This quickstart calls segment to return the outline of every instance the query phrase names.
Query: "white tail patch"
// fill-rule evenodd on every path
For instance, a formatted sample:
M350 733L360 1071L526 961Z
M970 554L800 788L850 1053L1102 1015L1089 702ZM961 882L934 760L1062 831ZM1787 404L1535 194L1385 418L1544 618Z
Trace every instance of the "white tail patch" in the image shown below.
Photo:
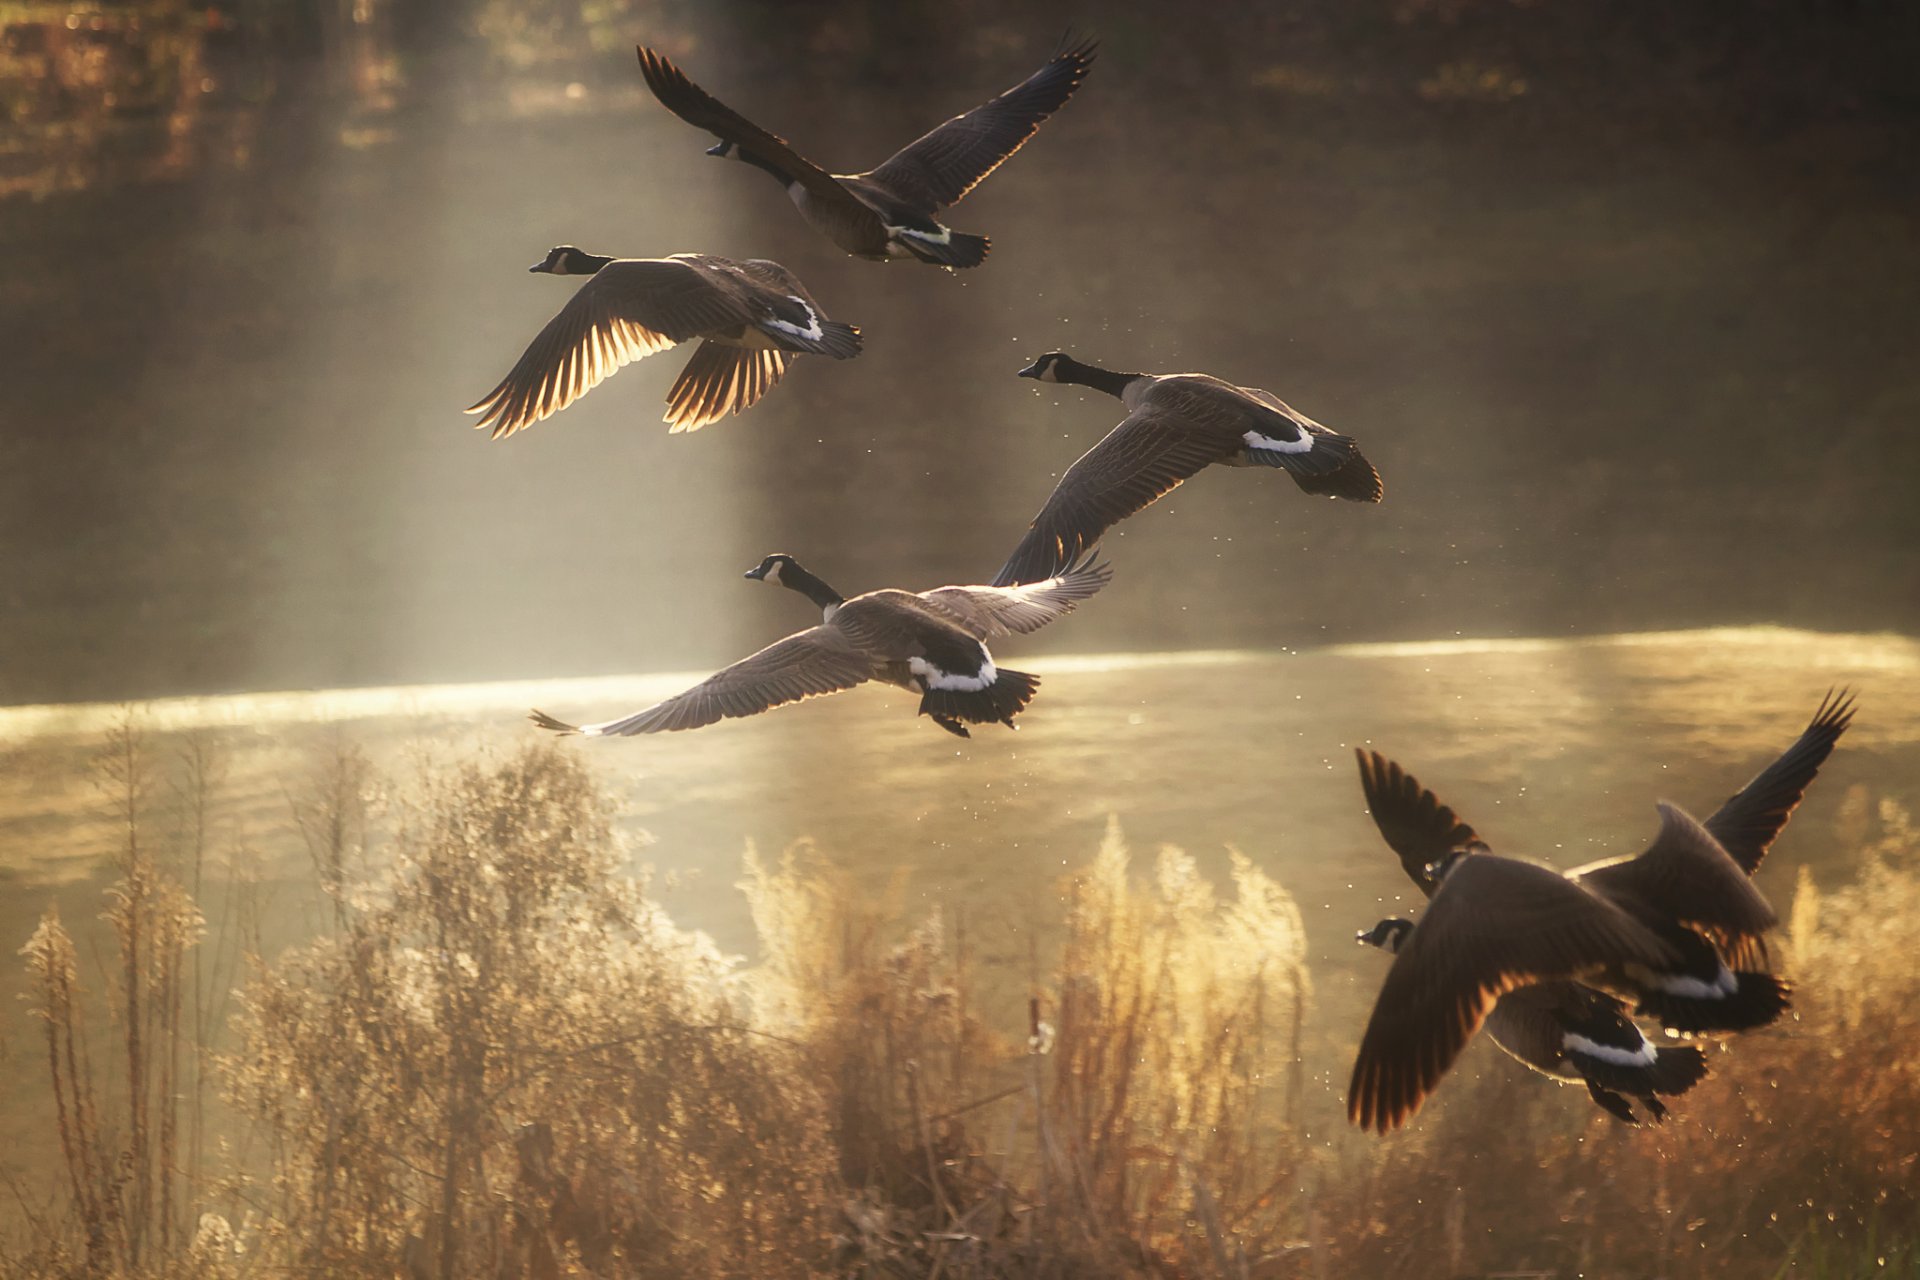
M804 328L794 325L775 316L769 316L763 323L763 327L778 330L809 341L817 341L823 336L823 331L818 313L802 299L790 296L789 300L799 305L808 317L808 326Z
M970 692L983 690L991 686L997 679L997 670L990 659L985 662L977 675L965 675L946 672L920 657L911 657L908 664L911 672L922 680L928 689Z
M1602 1044L1570 1032L1563 1035L1563 1049L1567 1052L1577 1052L1611 1064L1626 1067L1651 1067L1657 1059L1658 1053L1654 1045L1643 1037L1638 1049L1632 1050Z
M1313 436L1302 428L1299 437L1293 441L1280 441L1251 430L1244 433L1243 437L1249 449L1272 452L1296 454L1310 452L1313 447Z
M1665 974L1656 972L1639 965L1628 965L1628 976L1648 987L1668 995L1691 999L1722 999L1732 996L1738 989L1737 977L1722 963L1715 978L1710 982L1688 975Z
M892 237L910 237L929 244L947 245L951 243L952 233L949 227L940 226L936 234L915 228L889 225L884 229Z

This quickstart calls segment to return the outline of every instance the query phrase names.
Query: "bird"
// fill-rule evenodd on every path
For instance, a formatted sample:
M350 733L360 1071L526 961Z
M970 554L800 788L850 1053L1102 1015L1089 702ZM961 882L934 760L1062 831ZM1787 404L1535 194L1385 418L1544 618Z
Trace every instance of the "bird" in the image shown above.
M1635 964L1659 971L1679 959L1668 943L1621 907L1545 865L1456 848L1430 870L1436 887L1422 920L1405 935L1376 1000L1360 1044L1349 1086L1348 1115L1353 1123L1385 1134L1415 1115L1500 998L1518 988Z
M1593 1036L1573 1016L1580 1008L1605 1015L1608 993L1590 989L1605 982L1637 1001L1632 1013L1653 1015L1676 1033L1738 1030L1773 1022L1788 1008L1789 985L1751 966L1765 961L1759 934L1772 923L1772 910L1745 881L1759 866L1855 714L1855 699L1845 689L1829 692L1796 742L1699 824L1671 806L1662 805L1662 831L1646 854L1588 865L1567 874L1569 880L1612 903L1654 933L1680 964L1615 963L1582 975L1586 982L1539 982L1502 995L1488 1020L1490 1030L1513 1055L1550 1074L1563 1074L1533 1060L1551 1052L1549 1023L1561 1032L1566 1065L1580 1069L1596 1102L1619 1116L1603 1093L1639 1095L1656 1120L1662 1115L1656 1094L1683 1092L1699 1063L1679 1044L1655 1049L1619 1009L1620 1022L1588 1022L1591 1030L1618 1032ZM1471 826L1397 765L1376 753L1358 751L1363 785L1377 825L1412 880L1430 895L1459 861L1494 857ZM1453 1058L1451 1053L1421 1074L1392 1076L1395 1088L1382 1091L1377 1068L1367 1079L1374 1092L1362 1099L1358 1062L1349 1116L1385 1130L1412 1116ZM1387 920L1358 939L1399 952L1419 931L1408 922ZM1567 1039L1574 1033L1614 1054L1595 1054ZM1638 1072L1630 1058L1645 1058L1652 1048L1654 1061Z
M1589 982L1633 999L1635 1014L1655 1017L1666 1030L1681 1034L1705 1034L1751 1030L1777 1020L1790 1007L1790 984L1765 971L1764 933L1777 925L1776 915L1739 865L1706 828L1674 804L1659 802L1660 827L1652 844L1639 854L1596 862L1567 872L1568 878L1619 907L1661 937L1675 958L1665 966L1615 965L1588 976ZM1405 817L1380 824L1391 845L1404 836ZM1467 854L1488 852L1488 844L1472 836L1458 851ZM1399 767L1381 757L1372 769L1386 772L1388 787ZM1416 881L1433 870L1419 871L1409 863L1414 854L1402 852L1403 865ZM1756 797L1772 788L1757 778ZM1735 806L1735 821L1748 802ZM1363 755L1363 786L1368 763ZM1419 788L1409 777L1404 785Z
M1146 507L1209 465L1278 467L1288 472L1303 491L1372 504L1382 500L1382 481L1353 438L1332 431L1295 410L1265 390L1237 386L1205 373L1161 374L1115 372L1088 365L1055 350L1018 372L1020 377L1086 386L1121 399L1129 415L1068 468L995 579L996 586L1043 578L1053 565L1084 553L1111 526Z
M1693 1045L1658 1046L1644 1035L1619 997L1565 979L1527 985L1502 994L1487 1018L1486 1030L1498 1047L1528 1067L1557 1080L1584 1083L1595 1105L1627 1124L1639 1123L1628 1098L1636 1098L1655 1123L1665 1119L1666 1108L1658 1096L1683 1094L1708 1073L1705 1055ZM1426 870L1455 851L1486 849L1473 829L1395 763L1376 753L1356 750L1363 790L1377 827L1421 893L1431 895L1435 887ZM1386 919L1356 936L1358 941L1397 954L1416 925L1406 919Z
M853 325L830 320L794 274L779 263L758 259L738 261L710 254L686 253L655 259L613 259L561 244L529 272L590 277L536 337L503 380L468 410L498 440L561 411L627 363L683 342L703 340L668 393L665 419L673 433L692 431L753 405L782 378L795 354L818 354L844 360L861 354L861 332Z
M1659 1095L1683 1095L1708 1073L1705 1054L1695 1045L1656 1046L1630 1017L1620 998L1573 981L1557 980L1518 987L1501 995L1486 1018L1485 1030L1499 1048L1529 1068L1556 1080L1584 1083L1595 1105L1629 1126L1640 1123L1628 1098L1637 1099L1653 1122L1663 1122L1668 1112ZM1397 955L1416 926L1412 920L1391 917L1356 935L1358 941Z
M664 54L644 46L636 47L643 76L655 97L677 117L721 139L707 154L738 159L776 177L808 223L850 255L870 259L909 258L953 270L978 266L989 252L988 237L955 232L935 216L961 199L1011 155L1074 93L1094 61L1096 44L1088 40L1063 49L1026 80L984 104L943 123L873 169L857 174L831 175L798 153L783 139L755 125L698 86Z
M922 695L918 712L949 733L970 738L967 724L1014 724L1014 718L1031 700L1040 682L1036 675L998 667L983 640L1031 632L1064 615L1107 585L1112 569L1088 555L1045 581L1017 587L949 586L918 593L883 588L847 599L786 553L767 555L746 577L783 586L804 596L822 610L821 624L790 636L726 668L689 690L630 715L597 724L573 725L534 709L529 716L541 729L592 736L624 736L699 728L726 718L755 715L788 702L849 689L872 680L894 685Z

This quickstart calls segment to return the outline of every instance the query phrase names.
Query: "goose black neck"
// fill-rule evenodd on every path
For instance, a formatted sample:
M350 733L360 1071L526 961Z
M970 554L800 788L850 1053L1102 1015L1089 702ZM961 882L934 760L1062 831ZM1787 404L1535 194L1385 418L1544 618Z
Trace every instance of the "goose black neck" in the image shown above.
M772 175L784 186L789 186L793 179L773 162L743 147L738 149L738 157L742 161Z
M782 569L778 579L780 584L805 596L821 609L844 603L845 598L826 583L803 568L798 563L789 561Z
M1118 398L1122 396L1126 386L1141 375L1134 372L1115 372L1082 363L1064 356L1056 362L1053 372L1057 381L1086 386Z

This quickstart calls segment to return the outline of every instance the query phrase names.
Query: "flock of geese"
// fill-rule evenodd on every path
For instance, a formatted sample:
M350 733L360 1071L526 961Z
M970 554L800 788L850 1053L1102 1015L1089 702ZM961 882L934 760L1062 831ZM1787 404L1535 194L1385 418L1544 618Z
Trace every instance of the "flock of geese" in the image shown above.
M1638 1123L1631 1099L1654 1121L1708 1072L1703 1050L1678 1038L1724 1035L1769 1025L1789 1009L1790 987L1768 971L1765 937L1778 918L1749 880L1853 716L1853 700L1830 694L1794 745L1702 823L1663 803L1658 834L1645 852L1567 872L1493 853L1477 832L1398 765L1373 751L1358 752L1362 789L1379 831L1429 905L1420 921L1384 919L1357 937L1395 956L1362 1039L1348 1094L1350 1120L1383 1134L1412 1118L1483 1023L1498 1046L1539 1073L1586 1086L1595 1103L1625 1123ZM770 555L744 576L796 591L821 611L821 623L782 639L678 695L624 717L578 726L534 710L534 723L555 732L610 737L687 730L878 680L920 695L919 713L961 738L972 724L1012 724L1036 693L1038 677L998 666L985 642L1042 628L1104 588L1112 571L1096 557L1101 535L1210 465L1277 467L1309 494L1377 504L1383 483L1354 440L1303 415L1270 393L1197 373L1115 372L1052 351L1019 376L1082 386L1118 398L1127 416L1068 469L991 582L916 592L886 588L847 598L786 553ZM557 414L628 362L685 342L700 343L666 396L671 431L692 431L757 404L801 354L847 360L861 354L860 330L830 318L794 274L776 262L690 253L655 259L610 258L559 245L530 271L587 278L493 390L469 410L497 440ZM852 256L968 269L985 261L989 239L951 229L938 218L1016 151L1073 95L1095 60L1091 41L1064 48L1018 86L937 127L867 172L833 175L713 97L657 50L638 48L643 79L666 109L719 140L707 154L739 160L775 177L808 224ZM1653 1018L1673 1039L1656 1045L1634 1019Z

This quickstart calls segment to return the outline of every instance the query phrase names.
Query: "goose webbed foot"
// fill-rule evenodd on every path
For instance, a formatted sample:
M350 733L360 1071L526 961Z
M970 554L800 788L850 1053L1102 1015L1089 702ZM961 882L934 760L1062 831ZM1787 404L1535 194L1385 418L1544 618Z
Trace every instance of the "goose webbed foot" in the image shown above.
M1606 1089L1589 1079L1587 1085L1591 1097L1595 1104L1621 1121L1631 1126L1636 1126L1640 1123L1627 1100L1619 1094Z
M935 715L930 717L940 727L950 733L962 738L971 738L969 730L961 722L949 718Z

